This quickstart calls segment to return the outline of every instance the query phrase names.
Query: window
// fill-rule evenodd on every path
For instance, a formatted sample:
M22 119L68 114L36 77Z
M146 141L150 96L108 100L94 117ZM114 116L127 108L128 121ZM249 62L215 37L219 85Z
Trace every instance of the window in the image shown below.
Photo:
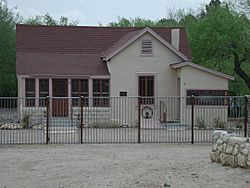
M141 103L144 104L154 104L154 76L139 76L139 96L143 97L142 98ZM146 98L143 98L144 97Z
M144 56L151 56L153 55L152 44L152 40L150 39L143 39L141 43L141 55Z
M34 107L35 105L35 79L25 79L25 89L26 105L28 107Z
M109 106L109 80L105 79L96 79L94 80L93 81L93 97L94 97L93 101L93 105L96 106L106 107Z
M227 100L224 98L223 97L219 98L219 96L225 96L227 95L227 91L223 90L187 90L187 95L188 97L194 95L192 96L196 96L199 98L195 98L195 102L194 105L225 105L227 104ZM187 98L187 105L191 105L191 98ZM214 99L213 97L214 95Z
M79 97L84 96L82 97L87 97L85 98L84 99L84 106L88 106L88 100L89 94L88 89L89 85L88 84L88 80L86 79L72 79L71 86L72 97L73 97L72 101L72 105L75 106L80 106L79 99ZM76 97L78 98L73 98Z
M40 97L39 102L39 106L46 106L46 101L45 97L49 96L49 79L39 79L39 99Z

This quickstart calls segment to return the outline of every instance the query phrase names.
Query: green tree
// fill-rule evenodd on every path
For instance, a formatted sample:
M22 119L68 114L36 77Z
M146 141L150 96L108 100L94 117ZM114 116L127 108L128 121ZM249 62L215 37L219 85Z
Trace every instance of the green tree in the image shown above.
M228 0L228 4L232 7L237 11L240 13L247 15L249 18L250 16L250 0Z
M163 27L166 26L177 26L178 24L178 23L175 19L171 18L166 19L168 18L163 18L159 20L155 23L155 26Z
M118 15L116 22L111 22L107 25L113 27L139 27L154 26L154 21L148 19L144 19L139 17L137 17L133 19L132 18L128 19L123 17L119 17Z
M237 12L229 8L227 4L225 3L218 6L214 6L207 11L207 15L203 17L196 23L191 26L189 31L190 35L190 43L193 53L193 58L196 63L201 62L208 61L213 61L225 70L227 70L227 67L231 67L237 75L239 77L244 81L250 91L250 77L249 73L250 59L250 22L245 15L238 14Z
M141 18L139 21L141 26L159 26L163 27L168 26L181 26L186 27L190 48L191 46L193 57L193 62L234 76L236 81L229 81L229 87L230 93L234 95L240 95L249 94L250 86L249 76L250 70L250 22L246 12L250 10L250 0L230 0L231 4L223 3L219 0L210 0L212 1L203 7L198 11L191 10L187 11L181 10L172 10L168 11L168 16L159 20L152 21L150 25ZM111 26L135 26L133 19L119 18L117 22L112 22Z
M60 20L56 20L51 16L47 13L43 16L37 16L37 15L33 17L26 19L23 20L22 23L32 25L58 25L67 26L78 25L78 21L68 21L70 20L66 17L62 16L58 19Z
M15 49L16 45L15 41L15 26L16 22L18 19L18 15L13 14L11 10L7 7L6 2L2 0L0 0L0 96L15 96L17 91L16 86L17 88L15 69Z
M17 96L17 81L15 68L16 64L16 33L15 29L16 23L22 23L34 25L78 25L77 21L71 21L66 17L62 16L57 20L56 20L48 14L41 16L35 16L26 20L21 18L18 14L15 14L12 10L8 8L6 0L0 0L0 96Z

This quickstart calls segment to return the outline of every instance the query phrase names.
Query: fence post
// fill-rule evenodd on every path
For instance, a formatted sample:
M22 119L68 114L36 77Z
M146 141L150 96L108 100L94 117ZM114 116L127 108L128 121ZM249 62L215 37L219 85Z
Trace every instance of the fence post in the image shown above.
M49 142L49 122L50 108L49 109L50 105L50 100L48 95L46 98L46 144L50 143Z
M83 110L84 102L84 98L82 95L80 98L80 142L82 145L83 141Z
M141 143L141 125L140 127L141 123L141 98L139 95L138 100L138 143Z
M244 137L247 137L247 130L248 116L248 96L244 96Z
M194 144L194 111L195 99L193 95L191 97L191 143Z

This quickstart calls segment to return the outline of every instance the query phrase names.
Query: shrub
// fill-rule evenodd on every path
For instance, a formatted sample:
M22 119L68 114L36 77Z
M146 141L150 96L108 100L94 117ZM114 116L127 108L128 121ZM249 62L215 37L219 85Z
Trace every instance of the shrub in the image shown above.
M226 123L220 120L220 118L215 118L214 121L214 126L215 128L224 129L226 124Z
M243 127L243 122L239 121L235 121L234 125L235 123L235 128L238 129L242 129Z
M22 125L24 129L26 129L30 128L29 122L30 124L30 119L31 115L29 114L25 114L23 117L21 123L22 121Z
M194 125L200 129L205 128L205 120L203 120L199 117L196 117L196 125Z

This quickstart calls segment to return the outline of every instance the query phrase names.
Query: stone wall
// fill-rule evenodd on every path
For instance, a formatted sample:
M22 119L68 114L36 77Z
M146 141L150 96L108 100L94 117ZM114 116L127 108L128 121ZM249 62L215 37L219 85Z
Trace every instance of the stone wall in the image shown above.
M213 138L212 151L210 154L210 158L212 162L218 162L223 164L224 165L228 165L234 167L250 168L250 138L246 138L238 137L237 135L228 133L227 131L214 131L213 134Z

